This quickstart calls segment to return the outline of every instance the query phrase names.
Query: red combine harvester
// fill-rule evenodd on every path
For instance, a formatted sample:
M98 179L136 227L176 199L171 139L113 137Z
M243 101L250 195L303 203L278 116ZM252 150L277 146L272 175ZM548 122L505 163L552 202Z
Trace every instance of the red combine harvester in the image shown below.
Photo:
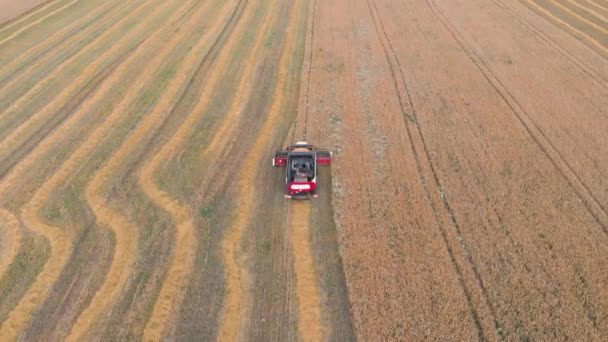
M319 196L316 192L317 170L317 166L326 166L331 164L332 153L327 150L319 149L305 142L299 142L282 150L277 150L272 162L275 167L285 166L285 180L286 186L284 198L303 199L315 198Z

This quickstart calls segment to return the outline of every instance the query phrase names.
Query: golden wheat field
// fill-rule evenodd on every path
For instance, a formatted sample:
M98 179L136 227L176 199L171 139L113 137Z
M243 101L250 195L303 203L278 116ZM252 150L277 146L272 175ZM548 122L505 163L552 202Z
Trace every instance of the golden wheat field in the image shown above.
M486 341L607 341L608 337L608 2L604 0L324 0L65 0L0 1L0 341L120 341L124 340L231 341L417 341L421 340ZM319 171L319 198L306 201L284 199L284 170L270 166L275 151L301 139L333 151L332 166Z

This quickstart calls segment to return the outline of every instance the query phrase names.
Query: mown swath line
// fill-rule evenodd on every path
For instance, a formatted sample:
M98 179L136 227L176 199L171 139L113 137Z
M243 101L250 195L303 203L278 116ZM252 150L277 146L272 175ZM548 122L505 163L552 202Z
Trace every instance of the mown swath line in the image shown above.
M42 302L51 288L56 278L52 275L58 275L62 267L66 260L71 248L69 238L62 231L52 230L44 232L40 231L43 227L38 226L34 227L28 216L24 216L23 221L33 232L42 234L48 241L53 252L59 251L55 256L54 262L47 262L29 290L25 294L14 309L10 313L0 328L0 339L5 340L16 340L18 335L24 330L31 320L33 312ZM40 205L32 203L33 210L40 210Z
M249 9L226 45L218 59L218 64L214 65L213 73L209 78L200 99L169 142L163 146L159 153L148 163L142 169L139 176L140 186L148 196L161 207L171 214L176 225L177 236L171 263L167 278L162 288L151 318L147 325L145 340L155 340L162 337L162 328L169 321L169 317L175 310L176 302L173 298L180 297L177 293L183 292L184 283L182 279L191 272L197 248L193 221L189 208L158 187L154 180L154 173L162 162L168 159L187 142L188 137L194 133L195 125L201 118L216 92L222 76L229 64L231 54L239 42L239 38L245 31L252 29L248 24L254 13L253 9ZM213 141L203 151L204 156L212 152L230 136L229 130L233 130L245 100L252 89L252 80L255 73L256 61L262 52L264 41L271 27L271 11L267 10L267 17L263 20L250 54L248 59L244 62L246 67L238 84L235 98L220 128L215 131Z
M592 9L586 7L576 1L570 0L565 0L569 3L587 13L601 20L602 21L606 22L608 20L603 15L597 12Z
M195 257L196 246L188 242L180 231L187 231L193 240L195 236L193 222L188 207L180 203L164 191L160 190L154 182L154 172L164 160L168 159L186 142L187 138L194 133L195 125L201 118L216 92L223 72L226 68L233 50L244 30L252 28L247 25L253 15L253 11L249 11L246 19L242 19L237 32L222 51L222 55L218 59L218 64L214 68L200 100L172 138L155 157L152 161L143 168L140 174L140 185L147 195L156 202L173 216L177 226L178 238L174 249L176 253L173 258L169 274L175 274L174 278L169 275L168 279L180 279L179 270L183 270L184 275L188 273L179 261L184 259L188 260L187 264L191 267ZM202 154L207 155L219 149L229 138L236 127L235 122L240 116L244 102L252 90L252 81L255 71L257 57L261 55L264 41L270 29L271 19L271 11L267 11L267 15L260 29L249 57L245 62L246 68L243 72L236 91L236 97L233 101L227 115L222 121L220 128L215 131L212 142L205 148ZM166 293L175 292L174 285L166 288ZM161 291L160 298L170 298L175 296L163 296ZM157 324L163 321L161 314ZM158 301L156 305L162 305ZM173 273L172 269L177 269Z
M41 12L61 1L62 0L57 0L55 1L48 1L44 2L20 15L13 19L6 22L2 24L0 30L0 34L13 28L22 22L28 20L32 17L39 14Z
M128 21L131 17L126 15L117 22L107 31L91 40L88 47L81 50L77 53L64 61L56 67L54 71L48 74L33 87L16 99L10 106L0 113L0 119L9 114L18 114L25 103L35 98L38 93L49 87L53 80L59 77L64 71L63 69L82 56L92 51L102 42L107 38L112 38L110 37L121 29L121 25ZM78 89L78 81L82 82L86 72L82 71L79 78L73 80L71 89ZM89 65L85 70L89 70L98 64L96 62L105 60L98 55ZM130 11L138 11L143 12L142 8L147 2L143 1ZM66 93L68 89L66 89L56 97ZM107 52L101 55L107 59ZM123 36L121 41L126 40L125 36ZM132 35L132 31L128 32Z
M582 23L587 24L591 26L601 32L605 34L608 34L608 30L605 28L597 24L582 16L566 6L555 0L549 0L550 2L554 4L562 10L572 16L576 18Z
M595 7L598 9L605 11L608 11L608 7L604 7L600 4L592 0L587 0L586 2Z
M561 45L547 34L529 22L521 18L514 12L513 8L509 7L499 0L493 0L496 4L512 17L514 21L522 25L526 30L534 35L537 39L546 43L551 46L578 67L580 70L593 79L601 86L608 89L608 80L601 75L597 73L597 71L581 60L575 55Z
M106 206L102 191L105 185L112 175L122 164L125 158L139 147L144 137L152 132L156 132L163 123L172 112L172 107L176 103L174 99L180 97L179 93L189 86L183 87L192 77L192 69L199 70L191 65L201 65L206 59L214 45L213 38L218 39L227 26L220 26L218 22L212 29L205 34L204 38L198 41L184 61L153 110L139 126L127 138L86 188L86 197L98 220L111 228L116 238L116 250L127 249L124 241L132 241L133 245L129 249L136 251L136 239L127 237L137 234L138 228L120 213ZM110 267L110 273L124 279L122 283L126 282L129 274L123 265L130 264L134 261L134 253L126 254L116 255ZM233 7L223 3L222 11L217 16L220 20L227 17ZM106 300L101 290L96 296L100 302ZM126 106L123 111L116 113L120 116L128 115ZM109 275L106 279L112 287L112 277ZM207 13L208 7L202 8L202 13Z
M608 211L600 201L583 181L563 155L555 146L532 117L510 92L482 57L471 46L462 35L451 23L442 11L434 5L437 11L436 14L444 24L451 34L484 77L489 84L493 87L501 98L525 129L528 134L559 173L569 185L583 204L586 209L608 237ZM430 1L434 4L433 0L425 0Z
M0 277L2 277L8 269L11 263L15 258L18 253L21 242L21 236L19 232L19 228L20 224L15 216L6 209L0 208L0 221L4 223L4 228L5 232L1 238L6 241L3 242L9 246L4 246L7 250L1 255L0 264Z
M578 29L569 24L569 23L554 15L549 11L532 0L519 0L528 4L544 15L546 17L561 24L567 28L566 32L567 32L577 38L579 37L584 38L583 42L587 42L593 45L601 51L608 54L608 48L607 48L589 35ZM571 34L574 32L575 34Z
M322 341L324 336L321 318L319 292L317 284L318 280L315 271L313 257L311 253L312 248L310 243L311 239L310 228L310 203L292 202L289 209L289 224L291 245L293 249L294 261L294 267L296 278L296 296L298 303L298 332L300 341Z
M12 169L11 168L36 147L38 143L59 126L67 117L75 112L90 95L96 92L102 82L110 75L114 72L115 67L121 64L137 46L135 46L125 54L121 56L104 69L101 70L91 77L74 96L73 96L43 125L39 127L34 127L30 132L32 137L24 142L11 152L9 156L0 162L0 178Z
M103 205L105 198L93 191L101 188L114 169L122 160L113 158L102 168L89 185L85 194L95 214L101 223L113 227L120 226L127 229L112 229L115 239L115 253L108 272L103 282L84 311L80 314L72 328L67 340L74 341L83 340L91 325L117 300L121 290L127 281L137 252L137 228L122 216L116 215ZM167 27L174 27L179 26L184 27L172 35L169 41L163 42L163 48L144 68L137 79L133 81L133 85L116 109L124 109L142 91L143 87L153 80L154 73L162 64L171 53L191 32L191 28L201 20L201 16L207 12L210 2L205 2L190 19L187 23L181 24L185 16L197 2L184 2L175 18ZM120 111L110 116L124 117L127 113ZM123 70L117 70L116 75L121 75ZM141 50L140 58L147 51ZM122 150L118 150L114 156L118 155ZM162 35L162 31L157 31L156 34ZM125 63L124 70L128 67Z
M42 304L66 263L72 250L72 236L68 236L61 228L48 225L44 223L39 215L41 209L56 188L64 184L69 175L79 168L81 163L98 145L100 138L106 137L104 134L99 136L97 141L88 140L62 165L61 169L57 172L37 190L32 199L22 211L23 223L35 233L44 236L49 242L51 249L51 254L44 267L30 288L20 300L16 307L12 310L0 328L0 340L13 340L24 330L31 320L33 312ZM163 15L168 10L170 2L165 2L156 8L140 23L144 26L154 21L159 15ZM137 46L141 46L146 40L142 40ZM2 189L7 186L2 184ZM133 13L134 17L139 13Z
M119 56L120 48L128 44L130 40L135 39L145 31L136 29L142 27L139 21L133 29L123 36L110 48L90 62L90 63L69 86L63 89L53 100L15 129L3 140L0 143L0 157L5 158L10 154L13 148L18 148L27 142L27 139L33 136L28 133L33 131L36 126L42 125L47 121L52 118L53 114L59 112L61 108L70 97L76 95L91 76L94 73L99 70L100 65ZM115 28L108 31L95 39L101 41L120 31L121 24L136 16L140 16L149 10L147 6L143 6L148 2L141 2L137 9L131 12L132 15L123 17L120 22L115 24ZM46 82L41 82L27 93L18 101L9 108L9 111L19 112L20 103L30 100L38 89L47 86ZM64 62L62 66L68 64L95 47L94 43L90 49L81 50L78 54L73 56ZM48 77L56 77L63 71L61 67Z
M441 185L430 158L417 118L416 108L414 107L412 99L395 51L389 38L377 9L376 4L368 0L368 7L371 15L388 64L397 97L410 144L414 155L417 172L424 188L425 196L431 207L436 224L436 226L440 232L451 262L458 276L458 280L467 301L467 306L477 331L477 336L480 341L486 340L484 329L480 319L480 316L474 303L471 289L466 285L464 273L456 259L455 254L449 242L448 235L445 228L442 223L441 215L429 188L429 183L423 169L421 157L414 141L414 135L410 126L408 116L404 99L402 97L397 76L398 71L401 76L402 84L405 89L408 105L415 120L418 124L418 138L422 144L426 159L425 162L430 168L432 176L435 181L435 187L441 189ZM450 216L450 223L457 228L457 235L461 236L459 228L455 223L454 217L448 210L448 216ZM495 313L490 305L491 312L494 322L497 322ZM444 207L450 207L446 198L443 203ZM471 260L467 260L472 268L475 269L473 264L471 264ZM489 302L486 295L486 302Z
M112 20L119 20L118 14L112 12L118 12L130 4L120 0L120 5L116 6L114 2L106 2L75 22L61 30L56 32L42 42L31 47L18 57L12 59L1 68L0 74L4 75L0 80L0 90L5 92L15 84L19 84L24 80L31 76L35 71L35 66L45 63L52 57L51 53L55 49L57 54L67 49L58 47L63 43L68 46L80 36L97 36L99 31L97 27L102 25L94 25L95 22L99 21L111 23ZM100 20L107 14L109 14L105 21ZM93 41L89 41L84 47ZM77 49L72 53L77 53Z
M80 0L72 0L72 1L64 5L57 9L52 11L46 15L34 21L14 32L10 35L4 39L0 40L0 47L14 38L18 36L25 31L40 23L53 16L70 7Z
M0 195L8 199L13 194L8 191L18 182L20 177L35 165L40 162L41 158L54 146L75 128L77 124L88 112L92 108L93 104L102 100L108 92L112 90L111 84L117 83L122 73L117 71L124 70L119 68L115 73L111 74L109 79L101 85L99 91L91 98L87 98L82 105L80 110L66 122L62 123L61 129L56 130L49 136L44 137L42 145L38 145L32 152L26 155L23 159L19 160L15 167L10 169L10 172L5 175L0 176ZM11 238L12 240L19 241L19 230L13 230L12 233L17 234ZM127 54L121 58L129 60L130 56ZM9 265L12 260L2 260L1 263L7 262ZM135 51L136 46L130 51ZM12 215L9 211L6 215Z
M252 213L252 204L255 200L255 190L256 168L258 164L259 158L246 158L240 169L238 184L238 198L236 202L236 215L233 226L229 229L222 243L222 255L225 265L226 287L223 310L221 318L218 339L224 341L234 341L238 339L241 333L243 308L246 298L249 275L239 259L240 250L239 245L247 225L251 223ZM279 115L284 101L284 86L289 72L288 67L295 39L296 28L300 12L298 6L293 6L291 11L289 25L286 31L286 39L279 64L278 79L274 94L274 99L268 115L253 145L250 146L249 153L253 156L266 156L265 151L274 129L280 119Z

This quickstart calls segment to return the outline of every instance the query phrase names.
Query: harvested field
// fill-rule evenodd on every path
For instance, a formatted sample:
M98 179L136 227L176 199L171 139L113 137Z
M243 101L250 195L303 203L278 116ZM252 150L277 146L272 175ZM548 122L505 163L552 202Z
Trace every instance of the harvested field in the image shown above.
M398 1L236 0L138 1L62 0L14 2L0 0L0 277L0 340L254 340L258 341L443 340L608 340L608 30L608 3L598 0L446 0ZM332 167L318 170L319 199L291 202L283 197L283 169L269 167L275 150L302 139L333 151Z
M43 0L27 0L23 1L1 0L0 3L0 8L2 8L2 14L0 14L0 24L4 24L3 30L11 26L15 26L22 21L30 21L37 12L42 11L46 7L51 6L52 4ZM5 24L8 20L12 22L9 25Z

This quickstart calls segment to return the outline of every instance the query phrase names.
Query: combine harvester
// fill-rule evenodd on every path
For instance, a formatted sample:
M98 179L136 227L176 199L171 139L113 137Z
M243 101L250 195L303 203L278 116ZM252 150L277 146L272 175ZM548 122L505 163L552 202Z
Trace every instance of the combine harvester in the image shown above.
M330 151L318 148L305 142L301 141L282 150L277 150L271 164L276 167L280 167L285 166L285 182L286 184L284 198L301 199L317 198L316 186L317 178L317 166L327 166L331 164L332 153Z

